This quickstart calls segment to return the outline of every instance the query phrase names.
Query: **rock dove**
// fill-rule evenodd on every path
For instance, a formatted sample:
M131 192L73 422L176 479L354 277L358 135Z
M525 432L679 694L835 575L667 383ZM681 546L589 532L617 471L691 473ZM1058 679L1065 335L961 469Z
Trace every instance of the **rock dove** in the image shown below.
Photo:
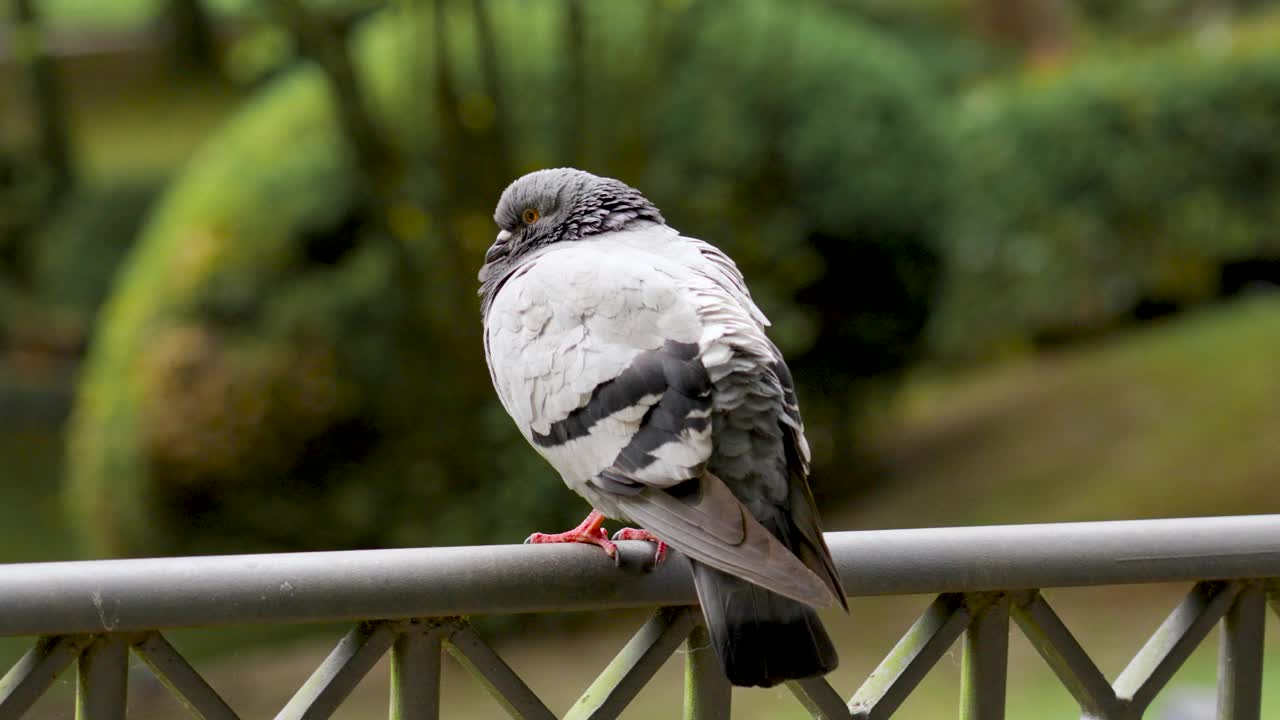
M614 538L657 540L658 561L667 543L688 557L709 633L727 677L735 685L769 687L786 680L819 676L837 667L837 654L814 609L847 602L819 525L818 513L808 485L809 455L793 381L779 350L766 336L767 319L754 303L736 264L714 245L680 235L640 192L619 181L567 168L536 171L515 180L502 194L494 215L500 230L479 274L486 358L498 397L526 439L594 509L579 527L562 534L533 534L529 542L589 542L616 556L616 548L602 527L605 516L638 525Z

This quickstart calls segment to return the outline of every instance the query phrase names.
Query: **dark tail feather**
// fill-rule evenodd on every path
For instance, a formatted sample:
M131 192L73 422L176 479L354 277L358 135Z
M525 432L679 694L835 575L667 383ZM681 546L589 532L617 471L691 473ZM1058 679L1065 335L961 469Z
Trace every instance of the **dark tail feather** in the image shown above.
M740 686L771 687L783 681L824 675L837 667L838 657L831 641L813 608L768 591L754 584L699 563L692 563L694 581L713 644L730 683Z

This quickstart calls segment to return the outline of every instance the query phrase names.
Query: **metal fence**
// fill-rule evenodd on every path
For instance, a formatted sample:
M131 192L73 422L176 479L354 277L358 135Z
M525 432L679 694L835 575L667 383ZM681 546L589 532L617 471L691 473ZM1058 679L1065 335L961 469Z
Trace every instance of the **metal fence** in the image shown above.
M355 622L354 626L276 717L289 720L328 718L382 655L391 652L391 719L418 720L438 717L442 650L461 661L512 717L545 720L556 717L466 620L470 615L650 607L656 611L564 717L578 719L615 718L681 644L686 644L685 719L729 718L730 691L708 646L686 564L676 558L654 571L643 570L653 549L644 543L622 543L620 569L586 546L497 546L0 565L0 636L37 636L32 649L0 680L0 719L21 717L71 664L76 663L76 717L85 720L117 719L125 716L129 651L142 659L195 717L220 720L240 717L161 634L167 628L258 623ZM1079 704L1084 718L1136 720L1215 624L1223 622L1219 654L1218 716L1233 720L1260 718L1265 607L1280 611L1280 515L1242 517L831 533L828 540L850 596L934 593L938 595L849 701L822 678L788 685L813 718L889 718L954 642L964 637L959 717L971 720L1003 718L1010 618L1016 623ZM1183 581L1195 585L1113 683L1109 683L1039 591L1043 588Z

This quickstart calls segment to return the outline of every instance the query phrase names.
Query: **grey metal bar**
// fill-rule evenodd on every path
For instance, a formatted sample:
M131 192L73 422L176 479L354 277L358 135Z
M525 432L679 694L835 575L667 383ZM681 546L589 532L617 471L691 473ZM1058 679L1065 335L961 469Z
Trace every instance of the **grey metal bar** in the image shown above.
M92 641L92 636L51 636L39 638L33 648L25 654L0 680L0 720L8 720L21 717L47 690L66 669Z
M1080 706L1086 717L1098 719L1118 717L1120 709L1114 690L1086 652L1039 592L1031 591L1016 600L1011 609L1013 616L1025 635Z
M482 640L469 625L462 625L448 638L445 647L457 659L503 708L509 716L518 720L555 720L555 716L526 684L487 643Z
M389 717L393 720L438 720L439 714L441 659L441 644L447 630L439 624L428 621L410 622L407 627L396 639L391 652L391 703Z
M697 621L694 610L688 606L661 608L648 620L592 683L566 714L564 720L605 720L618 717L627 705L689 635Z
M1134 717L1140 716L1163 687L1229 608L1238 590L1236 585L1228 583L1203 582L1197 584L1171 613L1120 675L1114 684L1116 695Z
M684 720L729 720L731 711L731 687L721 667L705 625L699 622L691 631L685 645Z
M127 706L128 644L123 637L114 634L100 635L81 654L78 659L77 677L76 720L124 720Z
M969 624L971 616L962 595L951 593L941 595L933 601L855 694L849 704L850 714L858 720L884 720L891 716L930 670L947 651Z
M849 594L858 595L993 591L1014 588L1072 587L1157 582L1194 582L1199 580L1280 577L1280 515L1252 516L903 530L833 533L826 536Z
M848 720L851 716L849 709L845 704L841 697L824 678L812 678L808 679L787 682L787 687L801 703L813 718L820 720Z
M239 720L238 716L223 699L168 641L157 632L147 634L133 644L134 650L193 716L202 720Z
M360 623L348 632L281 711L276 715L276 720L321 720L330 716L392 645L396 636L394 625L386 622Z
M415 549L0 565L0 635L39 635L151 630L177 626L388 619L452 615L586 610L692 604L697 601L686 564L675 558L651 572L642 572L652 557L652 544L630 541L620 545L625 565L622 572L594 549L581 544ZM839 570L851 595L965 592L1018 588L1280 577L1280 515L1243 517L832 533L827 536Z
M1218 720L1260 720L1261 714L1262 678L1266 607L1264 589L1252 583L1242 588L1224 619L1220 640L1218 680Z
M993 600L985 597L973 597L967 598L974 616L965 632L962 674L960 716L961 720L1004 720L1005 710L1009 630L1009 597L1002 594Z

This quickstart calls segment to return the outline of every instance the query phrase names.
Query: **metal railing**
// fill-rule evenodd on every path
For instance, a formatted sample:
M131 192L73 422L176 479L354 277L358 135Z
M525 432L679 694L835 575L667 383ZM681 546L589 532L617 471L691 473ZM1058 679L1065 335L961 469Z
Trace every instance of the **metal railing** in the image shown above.
M124 718L130 649L144 661L195 717L220 720L240 717L160 633L167 628L258 623L353 622L357 623L276 717L291 720L329 717L383 654L391 653L390 718L404 720L438 718L442 649L474 674L512 717L546 720L556 717L463 617L472 615L651 607L657 610L564 717L578 720L616 717L674 651L686 643L685 718L729 718L730 689L706 640L687 566L676 558L654 571L644 570L653 550L647 543L621 543L622 568L603 562L597 549L583 546L497 546L0 565L0 636L38 636L33 648L0 680L0 719L21 717L72 662L77 672L76 718L86 720ZM850 596L934 593L936 598L848 702L822 678L787 685L814 718L889 718L948 649L963 636L960 718L982 720L1004 717L1010 619L1016 622L1089 719L1136 720L1213 626L1223 621L1219 656L1218 715L1227 720L1259 719L1266 604L1280 614L1280 515L1241 517L830 533L827 538ZM1108 682L1040 592L1041 588L1183 581L1195 585L1114 682Z

